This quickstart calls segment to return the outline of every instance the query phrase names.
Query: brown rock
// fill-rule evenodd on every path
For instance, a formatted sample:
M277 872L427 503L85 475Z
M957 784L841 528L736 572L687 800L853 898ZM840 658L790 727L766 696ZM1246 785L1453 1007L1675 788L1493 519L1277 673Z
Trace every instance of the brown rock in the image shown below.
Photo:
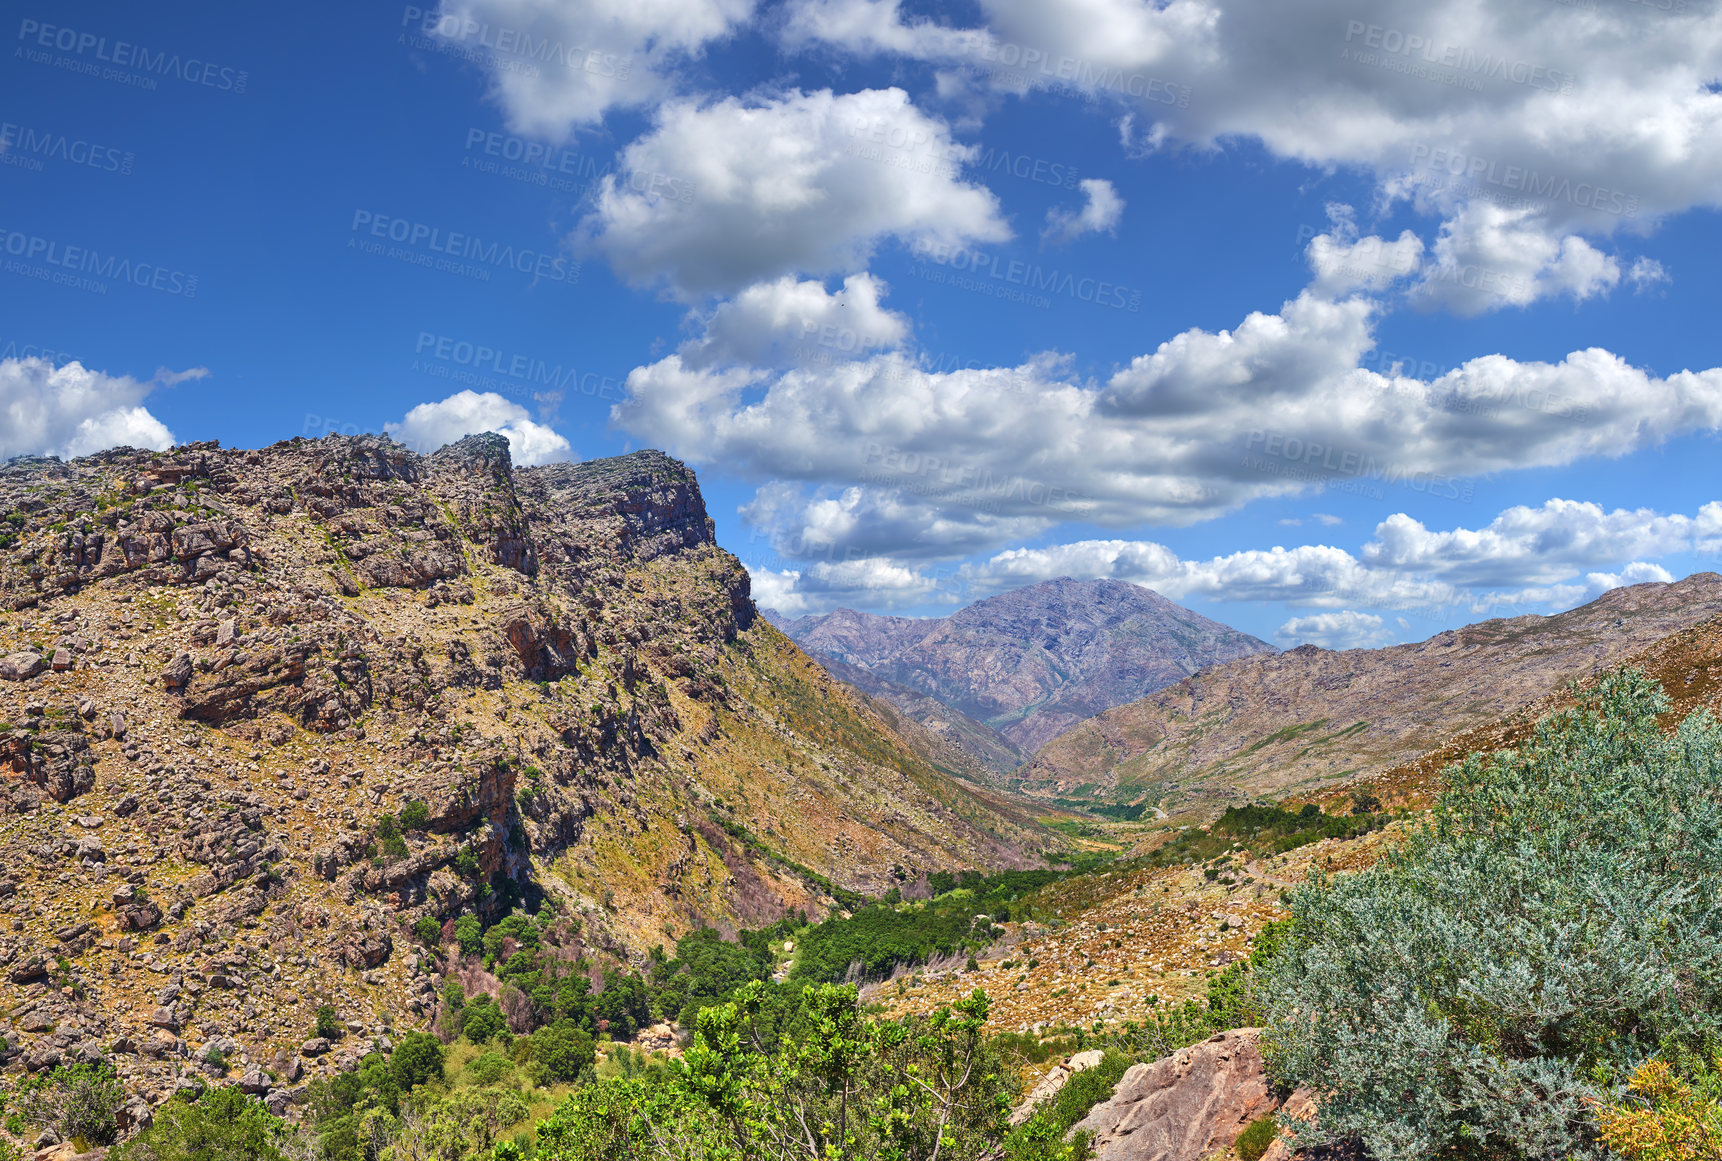
M15 681L24 681L33 678L46 670L49 666L39 654L27 652L15 652L0 659L0 680Z
M1307 1121L1314 1115L1316 1103L1312 1093L1306 1089L1297 1089L1287 1100L1277 1115L1282 1124L1288 1120ZM1259 1161L1290 1161L1296 1154L1283 1134L1274 1141Z
M1250 1122L1280 1107L1266 1074L1258 1043L1259 1029L1241 1029L1225 1032L1155 1062L1135 1065L1123 1075L1111 1099L1093 1109L1074 1129L1091 1133L1095 1161L1201 1161L1228 1148Z
M1075 1073L1096 1067L1101 1061L1104 1055L1101 1050L1088 1050L1073 1055L1050 1070L1012 1113L1008 1121L1013 1126L1025 1123L1040 1105L1056 1096Z
M167 689L183 689L190 681L192 674L192 663L189 654L181 652L177 655L161 673L161 681Z

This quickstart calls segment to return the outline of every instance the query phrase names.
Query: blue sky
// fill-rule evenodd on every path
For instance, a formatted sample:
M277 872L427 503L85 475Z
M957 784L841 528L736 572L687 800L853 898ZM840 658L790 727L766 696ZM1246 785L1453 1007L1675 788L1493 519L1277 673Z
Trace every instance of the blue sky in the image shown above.
M522 464L660 446L697 467L722 541L750 566L760 600L792 613L847 607L929 614L1051 575L1127 578L1277 643L1372 644L1420 638L1452 623L1574 606L1610 586L1713 568L1722 532L1714 466L1722 389L1716 315L1722 233L1722 21L1713 2L1273 4L1272 0L1004 0L922 7L882 0L463 0L459 4L153 11L80 3L16 7L0 91L0 454L61 454L204 439L251 447L302 434L386 430L423 451L476 429L504 430Z

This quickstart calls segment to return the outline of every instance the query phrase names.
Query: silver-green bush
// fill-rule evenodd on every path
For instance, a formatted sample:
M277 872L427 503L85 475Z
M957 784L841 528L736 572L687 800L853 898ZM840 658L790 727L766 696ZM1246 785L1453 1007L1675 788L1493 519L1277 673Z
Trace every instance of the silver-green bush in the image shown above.
M1691 715L1671 734L1657 728L1669 700L1643 673L1629 670L1606 678L1577 708L1545 719L1524 747L1454 765L1436 809L1393 854L1360 875L1314 880L1291 896L1294 928L1285 951L1267 966L1257 992L1266 1006L1270 1060L1281 1080L1322 1092L1319 1117L1304 1139L1358 1137L1377 1161L1419 1158L1584 1158L1608 1155L1594 1139L1596 1102L1621 1094L1632 1069L1665 1042L1713 1043L1722 1025L1722 728L1706 712Z

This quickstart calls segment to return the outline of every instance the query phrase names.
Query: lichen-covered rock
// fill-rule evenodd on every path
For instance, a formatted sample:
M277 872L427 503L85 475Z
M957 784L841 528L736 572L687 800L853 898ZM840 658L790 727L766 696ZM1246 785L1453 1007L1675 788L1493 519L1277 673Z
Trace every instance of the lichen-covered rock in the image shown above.
M1267 1076L1258 1043L1259 1029L1241 1029L1225 1032L1155 1062L1133 1065L1120 1080L1111 1098L1094 1108L1072 1131L1090 1133L1095 1161L1202 1161L1229 1148L1240 1132L1254 1120L1277 1109L1281 1103Z
M20 651L12 653L0 658L0 680L13 681L26 681L47 670L49 666L40 654Z

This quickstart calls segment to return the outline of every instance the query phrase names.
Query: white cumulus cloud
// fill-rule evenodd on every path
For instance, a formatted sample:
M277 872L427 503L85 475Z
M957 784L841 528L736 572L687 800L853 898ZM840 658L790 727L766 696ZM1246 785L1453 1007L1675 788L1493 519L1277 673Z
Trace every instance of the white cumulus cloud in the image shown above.
M46 455L69 459L123 445L158 450L174 445L174 434L141 404L156 387L207 375L203 368L181 373L161 372L150 381L92 371L75 361L57 367L46 358L0 359L0 413L6 420L0 427L0 459L23 455Z
M960 167L978 148L954 144L947 123L916 108L900 88L835 94L827 90L762 98L670 103L659 111L654 128L623 150L619 174L606 176L592 212L580 224L581 243L601 254L631 283L661 287L685 299L726 292L793 274L821 276L861 272L881 240L949 246L1006 240L1011 236L991 191L961 179ZM679 192L667 197L653 187L652 175L666 175L661 187Z
M1672 5L1479 4L1471 0L1386 0L1363 7L1340 0L979 0L979 22L964 27L905 17L895 0L789 0L791 45L818 40L837 52L896 55L941 66L941 84L953 77L1002 95L1078 90L1117 109L1124 147L1135 154L1181 143L1220 149L1236 141L1258 141L1271 155L1322 171L1357 169L1372 176L1384 204L1406 202L1444 222L1419 301L1468 314L1564 294L1580 299L1605 292L1620 279L1620 264L1596 240L1637 233L1666 216L1722 203L1722 42L1714 0Z
M533 421L526 409L498 394L464 390L437 402L418 403L399 421L384 424L387 433L413 450L427 454L474 433L497 432L509 439L512 462L517 466L526 467L567 460L573 455L570 443L550 427Z
M1187 330L1098 381L1073 376L1066 358L1047 352L1014 366L934 371L907 349L783 369L731 365L704 368L680 353L630 372L627 397L611 411L617 426L682 458L799 489L799 504L778 488L768 508L785 537L815 523L815 507L843 510L841 549L934 555L1008 544L1070 519L1117 527L1207 520L1258 499L1363 487L1464 499L1474 476L1630 454L1676 436L1722 428L1722 368L1657 377L1600 348L1575 351L1555 363L1488 355L1424 379L1393 366L1385 375L1358 365L1373 346L1378 305L1363 296L1336 301L1308 291L1273 313L1253 312L1231 331Z
M1309 641L1331 647L1393 639L1394 633L1371 609L1437 612L1462 608L1478 614L1500 609L1565 609L1622 585L1671 581L1675 575L1650 557L1722 550L1722 501L1708 501L1691 515L1604 509L1597 505L1553 499L1540 506L1508 508L1482 529L1454 528L1434 532L1401 512L1381 521L1358 553L1332 544L1246 549L1205 559L1185 559L1163 544L1147 540L1099 539L1008 549L953 570L883 555L842 561L844 585L802 584L799 573L788 569L777 577L782 601L797 600L800 611L818 611L844 604L862 607L913 604L917 591L935 591L948 600L958 586L968 599L1062 577L1122 580L1148 587L1174 600L1277 603L1333 611L1296 619L1281 631L1282 642ZM870 596L868 583L879 577L882 593ZM814 568L830 570L837 562L833 556Z
M750 286L696 319L702 334L681 349L682 360L692 368L731 364L768 367L849 359L901 345L910 335L908 318L880 306L885 284L870 274L860 273L845 278L842 290L832 294L820 281L796 279L791 275Z
M1056 206L1049 209L1041 238L1055 245L1068 243L1086 234L1093 233L1114 234L1126 204L1110 181L1102 179L1084 179L1079 183L1086 199L1080 209L1072 210Z
M1276 641L1287 647L1303 644L1313 644L1329 649L1375 648L1393 642L1396 636L1393 630L1384 626L1383 619L1376 615L1347 610L1339 612L1316 614L1287 620L1274 634Z
M743 24L753 14L753 0L446 0L432 16L412 23L412 30L439 38L453 48L480 55L491 74L492 94L515 132L555 139L564 138L572 129L596 125L610 109L649 105L676 91L677 68Z

